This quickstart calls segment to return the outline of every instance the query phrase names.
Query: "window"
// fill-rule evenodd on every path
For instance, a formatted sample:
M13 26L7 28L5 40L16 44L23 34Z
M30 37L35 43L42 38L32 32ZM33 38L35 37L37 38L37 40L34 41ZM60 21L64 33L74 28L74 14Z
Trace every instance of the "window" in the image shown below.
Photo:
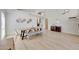
M1 39L4 39L5 35L5 17L4 12L1 12Z

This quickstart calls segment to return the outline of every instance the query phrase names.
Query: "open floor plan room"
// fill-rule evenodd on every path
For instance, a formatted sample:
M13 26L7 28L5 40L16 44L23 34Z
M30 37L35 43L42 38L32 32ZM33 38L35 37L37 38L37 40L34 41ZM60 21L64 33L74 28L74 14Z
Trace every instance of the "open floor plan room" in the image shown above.
M79 50L79 9L0 9L0 50Z

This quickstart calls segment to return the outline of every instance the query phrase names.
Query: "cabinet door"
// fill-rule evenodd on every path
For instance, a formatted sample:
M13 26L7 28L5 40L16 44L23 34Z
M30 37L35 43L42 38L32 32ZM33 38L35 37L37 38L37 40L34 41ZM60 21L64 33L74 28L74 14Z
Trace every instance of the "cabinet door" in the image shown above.
M75 19L71 19L73 20L69 20L68 24L67 22L69 34L70 33L79 35L79 26L78 25L79 21Z

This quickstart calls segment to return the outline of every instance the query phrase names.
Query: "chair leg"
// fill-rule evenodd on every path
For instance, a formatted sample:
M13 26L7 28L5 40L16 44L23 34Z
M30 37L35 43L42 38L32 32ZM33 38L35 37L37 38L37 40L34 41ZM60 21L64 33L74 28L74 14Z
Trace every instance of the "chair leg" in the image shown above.
M24 38L23 34L21 37L22 41Z

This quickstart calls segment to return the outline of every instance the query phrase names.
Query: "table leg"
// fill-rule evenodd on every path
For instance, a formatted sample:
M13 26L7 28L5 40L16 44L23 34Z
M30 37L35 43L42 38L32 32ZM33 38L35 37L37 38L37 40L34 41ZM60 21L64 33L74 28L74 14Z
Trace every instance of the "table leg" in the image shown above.
M25 31L21 31L21 36L23 41L24 37Z

